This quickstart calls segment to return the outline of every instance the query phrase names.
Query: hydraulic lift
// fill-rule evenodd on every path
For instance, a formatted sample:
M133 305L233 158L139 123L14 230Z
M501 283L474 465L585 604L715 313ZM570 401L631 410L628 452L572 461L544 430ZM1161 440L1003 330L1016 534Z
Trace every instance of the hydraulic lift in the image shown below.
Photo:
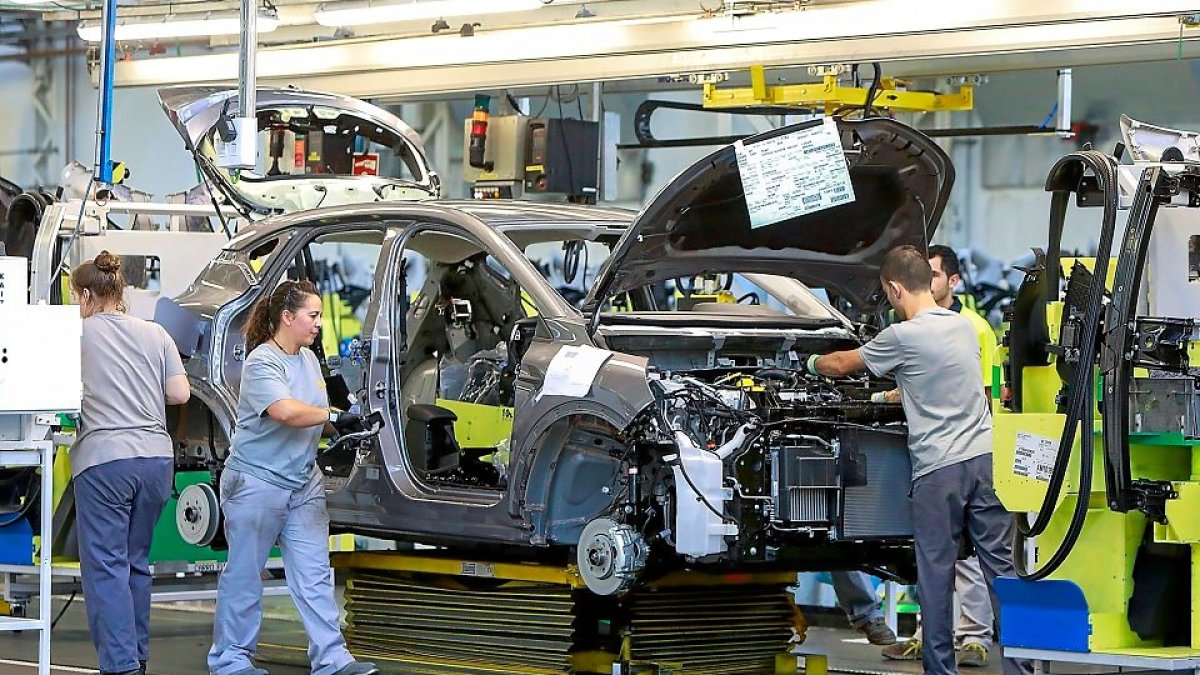
M402 667L406 673L448 675L494 673L540 675L563 673L738 675L797 673L798 656L790 650L803 639L807 626L788 589L796 580L795 572L737 573L675 572L624 596L598 596L588 591L577 567L538 563L468 560L436 550L395 552L358 552L333 555L334 565L346 582L347 640L352 651L363 658ZM264 645L261 650L266 659L303 661L303 650ZM804 657L807 674L824 675L827 669L824 656Z

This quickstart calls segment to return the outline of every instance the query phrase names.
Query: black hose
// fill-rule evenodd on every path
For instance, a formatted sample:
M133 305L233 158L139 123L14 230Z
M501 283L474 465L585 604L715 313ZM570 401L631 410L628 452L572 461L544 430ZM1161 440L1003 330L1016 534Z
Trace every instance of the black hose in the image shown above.
M1096 256L1093 283L1088 294L1087 307L1080 346L1078 363L1069 386L1065 424L1045 498L1033 523L1029 523L1024 513L1017 516L1017 530L1024 537L1040 536L1049 525L1060 495L1074 444L1077 426L1086 427L1085 436L1090 436L1094 404L1091 390L1084 395L1082 390L1094 387L1094 366L1098 352L1098 343L1104 286L1115 228L1117 205L1115 164L1112 158L1096 151L1084 151L1066 156L1055 165L1048 183L1064 177L1077 187L1085 167L1093 170L1105 199L1101 236ZM1054 197L1051 221L1052 239L1060 239L1070 190L1056 189ZM1047 270L1051 283L1050 293L1057 293L1059 257L1052 252L1047 259ZM1058 241L1051 241L1050 251L1058 251ZM1078 175L1067 175L1070 169L1075 169Z
M1067 531L1049 560L1039 568L1030 571L1027 567L1023 549L1026 536L1018 530L1016 545L1013 552L1014 566L1020 578L1029 581L1035 581L1045 579L1062 565L1073 549L1082 531L1089 507L1092 487L1094 450L1094 435L1090 429L1081 437L1081 451L1077 499ZM1083 397L1089 406L1094 405L1093 395L1095 378L1093 369L1089 366L1086 370L1092 374L1091 383Z
M872 62L872 65L874 78L869 88L866 96L864 100L863 113L864 118L875 114L873 104L881 83L882 71L880 62Z
M1084 151L1064 157L1052 170L1047 187L1065 177L1077 190L1086 167L1093 169L1104 198L1104 208L1101 237L1096 258L1093 283L1089 291L1078 361L1070 385L1065 424L1047 492L1034 523L1029 524L1024 513L1016 516L1019 549L1014 554L1014 565L1021 579L1040 580L1057 570L1071 553L1082 531L1091 499L1094 449L1093 411L1095 407L1095 363L1098 354L1104 285L1114 232L1118 202L1115 160L1096 151ZM1024 539L1043 534L1054 514L1068 467L1077 427L1082 434L1077 500L1064 538L1044 565L1033 571L1027 570L1021 550ZM1058 246L1060 242L1069 192L1060 185L1055 194L1051 219L1052 254L1046 266L1053 284L1049 290L1057 294ZM1076 169L1074 176L1067 169ZM1064 166L1076 162L1074 167Z

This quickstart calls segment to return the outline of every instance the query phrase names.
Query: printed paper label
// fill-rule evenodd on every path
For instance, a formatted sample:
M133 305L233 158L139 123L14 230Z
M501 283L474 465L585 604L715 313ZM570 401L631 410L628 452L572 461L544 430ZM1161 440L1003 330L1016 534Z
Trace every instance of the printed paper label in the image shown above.
M752 229L761 227L855 201L854 193L835 121L826 117L822 124L795 131L787 134L750 143L739 141L734 144Z
M1049 482L1055 460L1057 456L1059 444L1058 440L1035 435L1025 432L1017 432L1013 466L1013 474L1045 482Z

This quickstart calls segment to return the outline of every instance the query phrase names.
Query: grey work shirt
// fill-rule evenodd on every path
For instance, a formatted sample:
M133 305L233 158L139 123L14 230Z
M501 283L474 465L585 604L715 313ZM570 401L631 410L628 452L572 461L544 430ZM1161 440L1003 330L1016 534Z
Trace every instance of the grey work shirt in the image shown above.
M968 319L951 310L939 307L921 312L914 318L887 327L859 350L866 367L877 376L895 374L908 427L908 442L912 460L914 480L937 469L990 453L992 449L992 425L988 402L979 384L981 365L980 346L976 331Z
M81 349L82 371L81 421L78 436L70 452L71 473L76 477L91 467L120 459L141 458L174 458L173 442L166 426L165 384L168 378L185 373L176 345L160 325L123 314L99 313L83 320Z
M318 444L324 425L300 428L286 426L266 415L267 408L280 400L293 399L315 407L328 408L328 399L318 359L311 350L303 347L298 355L288 355L268 342L254 349L244 363L237 409L236 427L226 467L255 477L277 487L294 490L304 487L312 477Z

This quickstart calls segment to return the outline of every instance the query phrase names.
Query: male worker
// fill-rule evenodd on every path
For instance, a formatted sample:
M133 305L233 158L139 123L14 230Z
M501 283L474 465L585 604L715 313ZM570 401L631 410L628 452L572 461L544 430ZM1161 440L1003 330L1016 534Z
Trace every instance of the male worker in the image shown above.
M923 663L925 675L952 675L957 672L952 633L952 601L954 568L963 535L971 537L989 586L996 576L1012 574L1012 518L997 499L992 484L992 428L988 401L978 383L981 367L978 339L968 319L935 303L931 289L932 271L926 256L910 245L889 251L879 273L888 299L901 321L886 328L862 348L808 357L808 371L828 377L841 377L867 369L876 376L895 375L908 426L908 444L913 467L912 504L919 593L924 619ZM1033 672L1028 661L1003 660L1005 675L1024 675Z
M853 627L865 635L871 645L895 645L897 636L887 624L878 603L870 577L865 572L855 571L839 570L830 572L833 587L839 604Z
M988 664L989 649L993 639L994 616L987 584L977 558L973 556L955 563L955 593L958 597L960 616L954 632L955 641L958 647L957 664L962 667L984 667ZM942 245L935 245L928 248L928 258L932 273L931 293L938 306L957 312L971 322L979 341L984 391L988 390L992 381L992 362L997 343L995 334L990 324L978 314L965 306L952 293L960 281L959 259L953 249ZM885 647L881 652L884 657L895 660L918 660L922 658L922 631L919 627L911 640Z

